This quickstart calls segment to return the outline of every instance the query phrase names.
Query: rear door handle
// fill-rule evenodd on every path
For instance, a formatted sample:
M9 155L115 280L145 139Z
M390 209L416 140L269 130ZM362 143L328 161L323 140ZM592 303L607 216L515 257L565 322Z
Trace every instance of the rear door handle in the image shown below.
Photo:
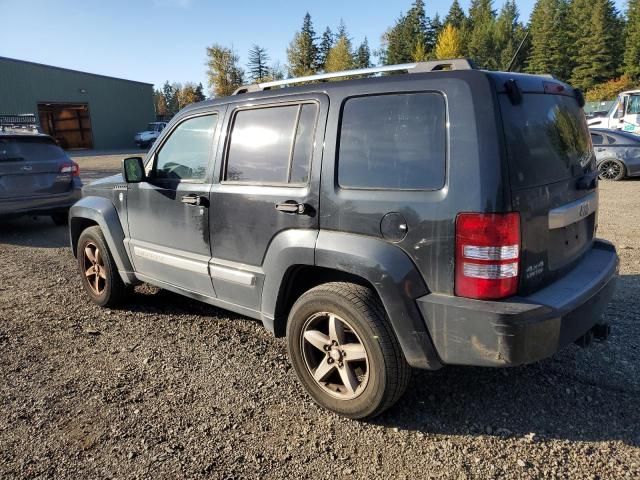
M299 203L294 200L288 200L281 203L277 203L275 208L279 211L286 213L295 214L305 214L307 211L307 205L303 204L304 203Z
M181 202L192 206L207 206L207 199L204 197L195 194L191 194L189 195L185 195L181 197Z

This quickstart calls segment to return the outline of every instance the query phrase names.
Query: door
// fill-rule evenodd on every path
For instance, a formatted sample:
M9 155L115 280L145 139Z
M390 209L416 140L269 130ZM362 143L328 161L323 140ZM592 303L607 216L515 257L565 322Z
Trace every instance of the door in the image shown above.
M47 137L43 137L22 135L14 137L8 136L0 138L0 199L5 199L44 196L60 194L70 191L73 187L73 164L63 150Z
M217 162L219 182L213 186L211 196L212 278L218 299L259 311L262 288L265 274L262 268L268 249L280 233L290 229L318 230L318 197L323 139L328 100L324 95L292 96L275 104L273 99L236 105L228 116L226 145Z
M531 93L525 91L519 104L514 105L504 93L499 96L504 128L512 197L513 210L519 212L521 217L520 294L527 295L551 283L574 267L591 246L595 231L598 201L596 186L597 168L590 138L601 141L598 137L591 137L581 108L574 97L566 95Z
M209 231L209 194L211 186L213 156L216 143L220 111L197 114L180 120L153 151L146 166L148 181L129 185L127 204L129 232L129 250L137 273L142 275L147 281L172 285L209 297L215 296L208 270L208 266L211 255Z

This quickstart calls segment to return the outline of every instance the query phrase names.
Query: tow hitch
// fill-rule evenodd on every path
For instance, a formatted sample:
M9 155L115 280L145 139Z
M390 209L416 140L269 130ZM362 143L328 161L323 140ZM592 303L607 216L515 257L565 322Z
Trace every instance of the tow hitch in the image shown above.
M607 323L603 324L597 324L588 331L582 336L578 338L575 342L578 346L583 347L587 347L591 344L594 339L598 341L604 341L609 337L611 330L610 324Z

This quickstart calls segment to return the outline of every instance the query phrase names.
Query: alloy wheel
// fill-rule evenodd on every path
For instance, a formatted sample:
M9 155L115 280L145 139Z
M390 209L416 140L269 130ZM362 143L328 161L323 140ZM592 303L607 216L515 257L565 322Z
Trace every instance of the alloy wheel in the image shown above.
M86 279L91 290L96 295L102 295L106 286L106 272L104 264L104 258L96 244L90 242L85 245L84 252L84 267Z
M326 392L336 398L343 400L350 400L360 395L367 386L369 375L369 362L367 352L363 343L351 325L344 319L332 313L326 312L320 312L313 315L306 320L302 331L301 344L304 360L308 370L315 382Z
M621 165L617 162L610 160L609 161L605 161L601 163L599 167L599 171L600 177L606 180L612 180L617 179L621 172Z

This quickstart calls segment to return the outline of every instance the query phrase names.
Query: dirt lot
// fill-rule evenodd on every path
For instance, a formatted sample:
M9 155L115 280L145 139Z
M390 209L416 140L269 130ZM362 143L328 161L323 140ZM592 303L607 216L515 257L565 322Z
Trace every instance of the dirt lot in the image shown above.
M549 360L521 368L502 370L449 367L436 372L416 372L409 390L397 406L373 422L352 422L319 409L301 390L287 361L284 341L272 338L257 322L162 291L140 287L131 303L121 310L104 310L89 304L81 289L74 261L67 246L67 233L48 219L23 219L0 224L0 478L174 478L179 477L240 478L529 478L640 478L640 181L601 184L600 235L617 244L622 263L618 292L605 317L615 326L610 341L586 349L570 346ZM84 176L93 178L118 169L120 156L78 158Z

